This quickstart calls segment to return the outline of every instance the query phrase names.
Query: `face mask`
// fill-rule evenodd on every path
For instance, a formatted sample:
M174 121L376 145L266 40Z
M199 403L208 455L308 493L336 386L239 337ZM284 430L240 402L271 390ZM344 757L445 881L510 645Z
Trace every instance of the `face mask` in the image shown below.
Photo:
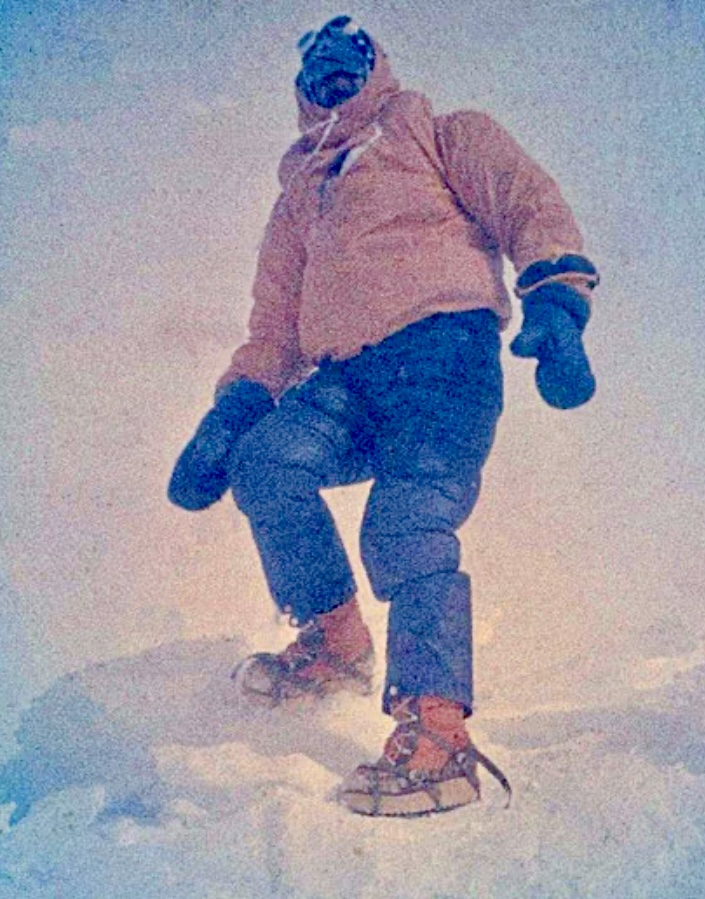
M309 101L324 108L331 109L356 95L364 86L375 63L375 53L370 37L347 16L339 16L327 23L320 31L306 33L297 44L302 57L302 67L297 79L297 84Z

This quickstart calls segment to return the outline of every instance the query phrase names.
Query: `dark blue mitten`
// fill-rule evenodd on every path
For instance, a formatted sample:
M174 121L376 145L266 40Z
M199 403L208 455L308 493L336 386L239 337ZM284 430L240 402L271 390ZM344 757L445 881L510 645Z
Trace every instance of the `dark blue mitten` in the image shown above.
M586 403L595 394L596 384L582 341L582 334L590 315L589 304L579 291L563 282L560 278L573 276L585 286L591 288L597 283L597 275L592 263L580 256L565 256L556 262L537 263L528 269L516 284L522 298L524 319L521 331L509 347L515 356L537 358L536 383L541 396L550 405L559 409L571 409Z
M184 449L178 459L169 483L168 498L173 504L190 511L203 510L222 498L228 487L227 461L232 449L243 434L274 408L274 403L268 391L262 385L242 378L218 391L215 405L202 420L194 436Z

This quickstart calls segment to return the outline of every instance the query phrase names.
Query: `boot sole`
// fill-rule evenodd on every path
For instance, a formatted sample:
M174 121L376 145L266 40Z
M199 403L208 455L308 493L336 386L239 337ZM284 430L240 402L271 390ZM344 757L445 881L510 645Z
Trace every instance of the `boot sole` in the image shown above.
M396 794L355 791L341 791L340 800L351 812L373 817L419 817L451 810L480 801L480 791L463 776L443 781L435 782L416 789Z

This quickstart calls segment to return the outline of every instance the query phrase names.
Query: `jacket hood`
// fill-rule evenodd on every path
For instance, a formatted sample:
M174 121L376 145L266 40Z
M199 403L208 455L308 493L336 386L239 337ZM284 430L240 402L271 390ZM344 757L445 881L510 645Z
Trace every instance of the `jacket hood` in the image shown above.
M301 141L316 146L323 132L322 130L334 115L336 120L326 144L330 146L340 144L358 129L370 123L378 114L384 104L389 98L400 91L400 84L393 75L386 55L380 45L373 40L376 57L375 64L362 90L351 98L333 109L327 109L311 103L297 87L296 96L299 111L298 123L302 136ZM310 148L303 146L300 148L305 151Z

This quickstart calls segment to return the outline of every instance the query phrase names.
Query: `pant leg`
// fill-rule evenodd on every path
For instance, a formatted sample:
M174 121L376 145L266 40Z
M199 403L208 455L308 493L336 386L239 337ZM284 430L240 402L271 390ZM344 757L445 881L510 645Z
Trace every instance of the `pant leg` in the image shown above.
M355 593L356 587L350 565L330 512L320 493L321 488L350 484L368 477L364 450L360 441L360 404L354 393L342 385L335 364L325 366L304 383L285 394L277 408L245 435L236 447L230 466L230 481L236 504L248 518L271 593L278 607L300 624L343 603Z
M502 378L499 363L499 340L496 318L490 313L436 316L406 330L368 355L367 370L357 378L363 380L377 430L374 463L374 481L361 531L362 556L376 596L390 601L387 653L388 670L383 705L388 712L392 698L405 695L438 695L461 703L469 715L472 709L472 628L470 578L459 570L460 546L455 532L467 520L479 496L481 470L490 450L502 404Z

